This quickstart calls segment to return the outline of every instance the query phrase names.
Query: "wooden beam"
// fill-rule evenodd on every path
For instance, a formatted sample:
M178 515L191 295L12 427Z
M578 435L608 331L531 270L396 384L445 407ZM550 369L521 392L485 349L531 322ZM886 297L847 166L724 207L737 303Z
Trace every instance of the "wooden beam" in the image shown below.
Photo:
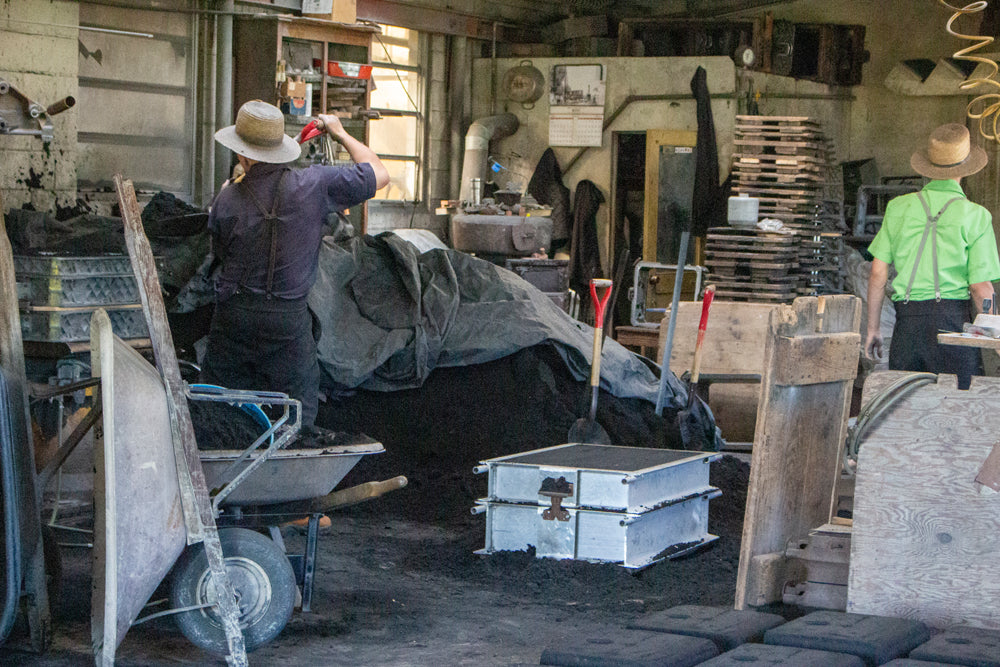
M424 32L460 36L490 41L494 38L494 26L496 26L496 38L498 42L542 42L540 30L515 27L510 22L494 21L487 17L479 16L442 9L417 6L411 3L392 0L357 0L357 12L358 20L368 20L383 24L403 27Z

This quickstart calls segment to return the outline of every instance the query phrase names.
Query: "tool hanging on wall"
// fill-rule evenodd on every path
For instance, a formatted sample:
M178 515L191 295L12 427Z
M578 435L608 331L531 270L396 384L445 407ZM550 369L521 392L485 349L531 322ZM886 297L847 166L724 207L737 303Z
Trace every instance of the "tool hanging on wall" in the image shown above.
M52 141L54 133L51 117L68 109L75 105L75 97L68 96L46 107L30 99L5 80L0 79L0 134L39 136L46 144Z

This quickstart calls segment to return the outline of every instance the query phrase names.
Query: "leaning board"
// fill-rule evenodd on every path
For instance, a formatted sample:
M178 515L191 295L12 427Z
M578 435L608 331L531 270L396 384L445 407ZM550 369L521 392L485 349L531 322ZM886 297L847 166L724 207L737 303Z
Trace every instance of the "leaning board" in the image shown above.
M847 611L915 619L939 628L960 624L1000 629L1000 581L995 574L1000 570L1000 494L980 495L973 479L1000 437L1000 378L974 377L969 391L958 391L955 376L941 375L938 383L916 388L875 424L860 447L854 502L854 517ZM865 394L870 394L869 384L887 384L880 376L896 377L898 373L873 373L866 383Z
M824 297L797 298L792 305L781 305L770 312L765 348L760 400L758 407L734 606L739 609L781 601L784 584L788 580L786 550L788 541L808 535L812 529L829 522L833 513L852 388L861 349L860 328L860 299L849 294ZM825 308L820 316L820 302Z

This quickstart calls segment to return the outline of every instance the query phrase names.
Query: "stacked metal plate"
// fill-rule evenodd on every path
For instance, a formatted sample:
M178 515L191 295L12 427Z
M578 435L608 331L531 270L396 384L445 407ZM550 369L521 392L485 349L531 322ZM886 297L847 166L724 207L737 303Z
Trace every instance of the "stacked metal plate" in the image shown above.
M486 545L477 554L535 549L535 556L616 563L631 569L643 568L663 559L684 555L718 538L708 532L708 502L722 493L709 484L709 464L722 455L713 453L572 443L482 461L476 472L488 472L488 496L477 501L473 513L486 515Z
M138 290L128 257L122 255L82 256L62 256L41 253L32 255L14 255L23 339L27 341L69 343L89 340L90 317L96 308L103 308L108 312L114 332L123 339L144 338L148 336Z

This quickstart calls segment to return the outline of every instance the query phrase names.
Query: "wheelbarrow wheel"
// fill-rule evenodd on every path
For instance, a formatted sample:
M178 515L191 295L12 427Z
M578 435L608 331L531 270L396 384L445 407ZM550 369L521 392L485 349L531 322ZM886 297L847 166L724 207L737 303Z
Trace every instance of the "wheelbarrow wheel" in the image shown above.
M291 565L282 549L270 539L254 531L242 528L219 529L219 537L228 575L235 591L240 612L239 624L244 636L246 650L251 651L269 642L279 635L291 617L296 597L296 578ZM196 545L185 550L174 567L171 584L171 607L176 608L210 604L213 598L210 592L210 570L203 545ZM194 644L203 649L219 654L226 654L228 650L225 633L215 608L208 607L175 614L175 619L182 633Z

